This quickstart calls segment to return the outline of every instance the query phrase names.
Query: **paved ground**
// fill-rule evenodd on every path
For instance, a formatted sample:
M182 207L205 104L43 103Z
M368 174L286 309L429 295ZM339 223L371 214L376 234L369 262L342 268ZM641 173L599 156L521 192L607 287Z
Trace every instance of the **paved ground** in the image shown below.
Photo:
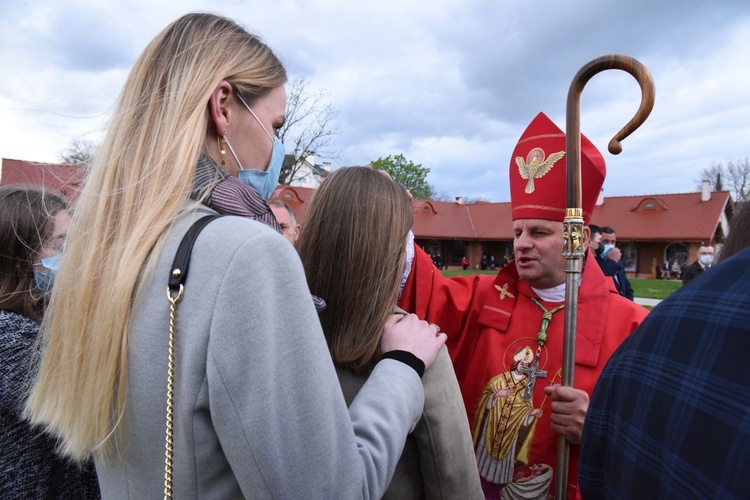
M657 299L641 298L637 298L637 297L633 300L637 303L641 305L648 306L655 306L661 302L661 300Z

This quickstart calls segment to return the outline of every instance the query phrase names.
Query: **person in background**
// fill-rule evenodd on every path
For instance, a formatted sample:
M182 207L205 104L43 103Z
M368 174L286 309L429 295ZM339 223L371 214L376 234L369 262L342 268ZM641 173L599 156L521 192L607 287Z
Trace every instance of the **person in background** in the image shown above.
M300 231L300 226L297 222L296 216L291 206L279 200L272 200L268 202L270 208L279 224L283 236L294 245L299 237Z
M671 271L672 277L676 279L680 279L681 277L682 271L682 267L679 260L680 259L674 258L671 264Z
M511 256L510 256L506 254L501 259L499 263L499 267L501 267L501 268L508 264L513 258L512 254Z
M750 476L744 467L750 463L750 374L748 328L750 315L750 204L746 204L733 219L717 265L671 295L654 308L640 326L611 357L600 377L591 400L582 438L579 477L582 495L584 499L653 498L750 498Z
M659 275L659 279L661 279L666 280L670 278L670 269L669 262L665 260L661 266L660 269Z
M44 348L25 407L26 417L59 439L62 452L78 460L94 456L102 495L107 498L200 497L231 498L334 498L381 497L390 480L407 436L421 415L424 395L419 374L435 360L446 337L413 316L390 319L381 338L382 357L355 402L347 409L296 251L281 235L261 222L272 213L265 202L277 184L285 149L275 134L285 121L287 71L268 46L233 20L207 13L190 13L171 23L148 44L129 74L79 200L42 330ZM164 294L178 246L197 219L217 213L214 187L230 177L203 174L212 170L226 174L258 194L258 220L227 215L210 222L194 241L190 261L190 274L179 296ZM226 190L228 206L241 207L245 192ZM173 412L166 412L168 399L173 402Z
M597 262L606 276L612 277L619 294L627 298L632 301L634 298L634 292L625 272L621 262L621 252L616 246L616 236L614 230L609 226L602 227L591 225L591 246L595 253Z
M714 260L714 255L715 251L713 246L706 244L702 244L698 250L698 259L692 264L685 267L682 277L683 286L705 271L711 268Z
M563 252L563 218L566 206L565 185L565 135L543 112L538 114L520 137L509 163L514 259L494 276L481 275L447 278L436 271L424 253L416 249L399 306L437 324L448 334L448 345L472 429L476 455L484 492L488 498L547 498L554 490L558 438L562 436L572 444L570 470L566 488L569 499L577 495L577 449L587 412L589 396L607 359L648 313L646 309L620 296L611 280L605 277L588 251L579 285L574 387L561 387L566 276ZM582 134L581 141L582 213L586 226L592 217L605 175L604 159L594 145ZM580 242L583 252L589 248L589 228L584 226Z
M404 262L404 251L413 221L410 201L405 189L374 170L360 167L344 167L337 170L325 179L313 198L297 248L304 267L311 292L325 299L327 307L319 316L347 403L351 405L380 356L379 341L383 326L395 309ZM448 499L483 498L461 394L447 350L443 347L436 363L424 374L425 404L422 416L409 436L392 481L383 499Z
M467 270L469 266L469 262L466 256L463 256L461 259L461 265L463 270Z
M92 462L85 462L81 466L54 453L57 441L22 419L23 398L39 331L39 325L54 281L55 273L66 236L70 219L67 200L56 193L29 186L9 185L0 188L0 496L7 498L99 499L99 490L95 471Z
M437 269L442 270L443 270L443 262L441 257L439 253L435 253L433 257L433 262Z

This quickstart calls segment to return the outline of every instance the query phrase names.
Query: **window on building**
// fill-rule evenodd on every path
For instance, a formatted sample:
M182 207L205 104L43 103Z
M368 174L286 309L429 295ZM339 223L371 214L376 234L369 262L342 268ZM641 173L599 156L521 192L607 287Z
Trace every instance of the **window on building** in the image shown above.
M632 243L623 243L617 246L620 250L622 255L621 262L625 270L631 272L636 272L637 256L637 251L635 245Z
M446 255L443 254L442 250L442 246L439 240L429 240L425 246L424 249L430 256L432 259L434 264L441 270L447 268L448 263L446 260Z
M452 249L451 262L452 265L460 265L460 261L466 254L464 242L460 241L454 241Z
M688 249L686 245L682 243L673 243L667 246L665 254L665 259L671 266L675 260L681 267L687 262L688 256Z
M427 253L431 255L440 255L441 253L441 246L439 241L437 240L429 240L425 247L424 248Z

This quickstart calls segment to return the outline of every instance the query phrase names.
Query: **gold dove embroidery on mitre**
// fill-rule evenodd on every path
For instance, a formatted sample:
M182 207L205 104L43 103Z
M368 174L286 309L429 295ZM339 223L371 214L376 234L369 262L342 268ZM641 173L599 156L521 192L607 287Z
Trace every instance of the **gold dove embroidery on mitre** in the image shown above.
M525 191L526 195L534 192L535 188L534 184L534 180L542 177L548 173L556 163L565 155L565 150L551 154L545 161L545 152L540 148L534 148L529 152L525 161L522 157L516 157L515 161L519 168L519 172L522 178L528 181Z

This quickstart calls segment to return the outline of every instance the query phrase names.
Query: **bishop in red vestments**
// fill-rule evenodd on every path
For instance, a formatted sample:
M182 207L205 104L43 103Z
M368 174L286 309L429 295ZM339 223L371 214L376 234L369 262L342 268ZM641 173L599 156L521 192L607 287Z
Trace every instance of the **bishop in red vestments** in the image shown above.
M611 279L604 276L593 256L587 253L579 289L574 388L560 386L564 322L565 262L563 255L563 221L566 204L565 134L541 112L521 136L509 164L514 241L514 259L494 276L478 275L446 279L418 246L399 306L438 326L448 335L447 345L458 377L473 435L477 460L485 494L489 498L548 498L553 491L558 433L572 442L567 497L577 498L578 446L589 397L607 360L625 337L631 333L646 316L647 310L620 296ZM584 135L581 140L582 204L585 226L583 244L587 250L590 235L588 225L605 177L605 163L600 153Z

